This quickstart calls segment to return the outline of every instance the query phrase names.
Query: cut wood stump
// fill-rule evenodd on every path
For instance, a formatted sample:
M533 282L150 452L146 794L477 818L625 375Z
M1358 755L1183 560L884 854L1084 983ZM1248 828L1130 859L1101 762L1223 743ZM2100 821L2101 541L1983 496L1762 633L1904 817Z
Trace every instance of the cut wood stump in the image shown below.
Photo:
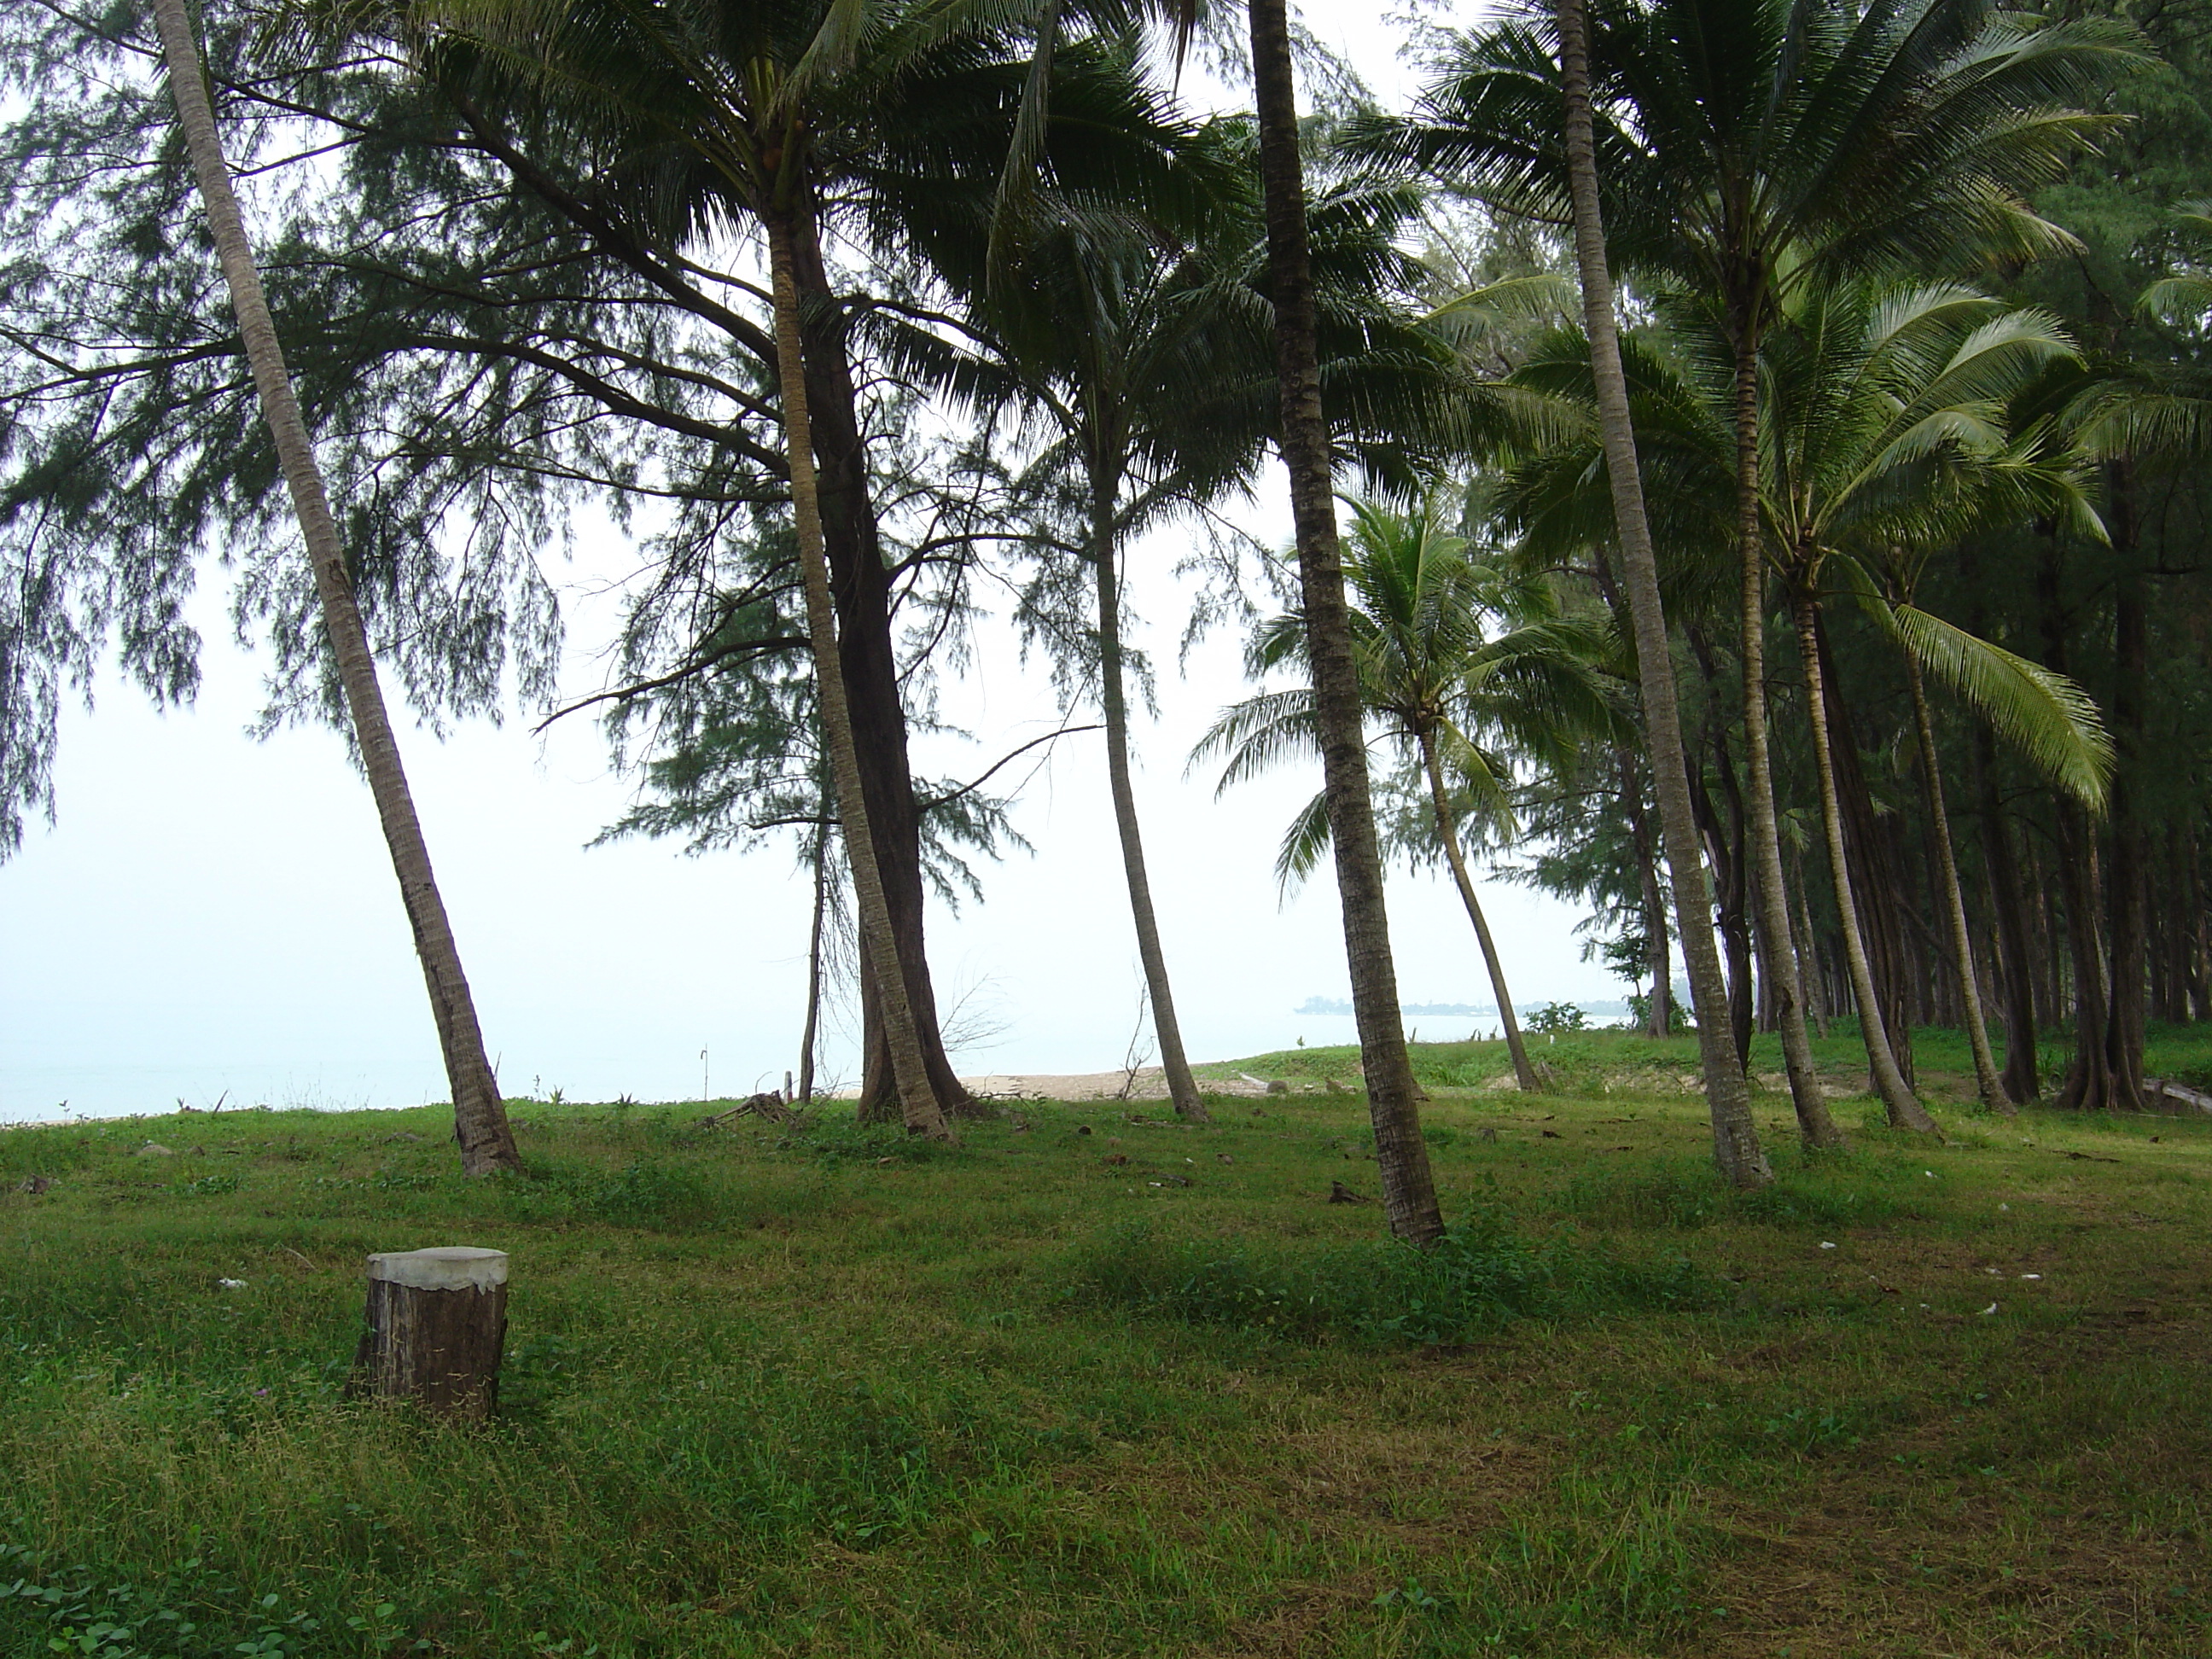
M453 1247L372 1255L368 1261L367 1325L356 1358L355 1391L377 1398L414 1400L431 1410L471 1419L489 1418L495 1407L505 1330L507 1258L504 1252L486 1249Z

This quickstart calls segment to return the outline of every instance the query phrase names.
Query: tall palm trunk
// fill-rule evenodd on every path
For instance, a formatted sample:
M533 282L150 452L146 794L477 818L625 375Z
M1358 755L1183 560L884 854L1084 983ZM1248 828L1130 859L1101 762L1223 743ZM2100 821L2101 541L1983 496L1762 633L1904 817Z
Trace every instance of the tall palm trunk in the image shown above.
M1793 848L1791 859L1795 906L1794 919L1795 928L1794 948L1801 983L1806 993L1808 1018L1823 1040L1828 1036L1829 1010L1807 892L1802 854Z
M2148 970L2147 886L2148 836L2138 778L2144 751L2148 647L2148 605L2136 506L2134 464L2124 456L2106 465L2108 511L2114 555L2114 659L2111 708L2116 763L2110 795L2111 848L2107 895L2110 963L2106 1057L2112 1084L2112 1106L2140 1110L2145 1105L2144 1058Z
M769 246L775 327L793 507L823 738L829 750L847 859L854 878L860 926L884 1026L902 1117L908 1132L947 1140L954 1139L932 1087L902 975L870 823L840 655L816 482L794 262L795 229L788 210L763 214Z
M812 902L808 952L808 989L797 1097L802 1103L812 1099L820 1012L823 1000L826 912L828 908L830 857L828 829L826 825L817 831L812 860Z
M1131 781L1114 517L1115 483L1102 476L1093 486L1092 550L1098 602L1102 702L1105 724L1109 786L1133 917L1165 1081L1177 1116L1200 1121L1210 1116L1200 1097L1183 1048L1152 896Z
M1787 947L1791 933L1772 778L1765 669L1765 538L1759 505L1759 335L1750 301L1745 301L1733 320L1736 355L1734 406L1741 597L1740 624L1749 845L1744 852L1752 867L1754 915L1763 959L1775 983L1775 1001L1789 1083L1803 1143L1810 1149L1832 1149L1842 1144L1818 1082L1806 1017L1802 984L1794 952Z
M1620 780L1622 808L1630 825L1639 882L1639 894L1646 936L1648 972L1652 984L1646 1033L1656 1038L1669 1035L1672 1024L1668 934L1655 853L1631 751L1624 746L1615 748L1616 766Z
M2015 1109L2005 1091L1990 1041L1964 900L1947 812L1932 722L1921 663L1909 648L1904 653L1937 859L1937 872L1942 886L1966 1028L1976 1071L1978 1094L1990 1111L2010 1115Z
M305 541L327 637L336 659L356 738L415 939L451 1088L464 1170L472 1176L518 1170L520 1160L483 1045L476 1011L410 792L324 483L286 367L222 155L203 67L183 0L156 0L155 15L180 125L264 411Z
M844 339L850 320L839 303L821 250L818 218L810 210L793 221L793 254L816 488L829 566L844 689L860 766L863 793L908 1002L932 1088L941 1110L950 1116L976 1115L980 1109L957 1077L943 1042L926 945L926 888L898 664L893 645L894 571L884 554L870 492L866 443ZM859 948L863 1059L860 1112L864 1120L903 1114L867 935L862 932Z
M2002 1081L2008 1099L2017 1105L2037 1099L2040 1092L2033 957L2018 862L1996 782L1994 741L1985 728L1976 734L1975 775L1983 826L1983 842L2000 968L2000 990L2005 1011L2006 1054Z
M1425 770L1430 786L1438 836L1463 903L1477 936L1493 992L1519 1087L1525 1092L1540 1092L1542 1082L1529 1059L1498 951L1467 867L1432 733L1424 730L1418 735Z
M1887 1035L1856 912L1843 836L1819 648L1817 611L1812 596L1802 591L1794 596L1792 608L1803 665L1824 830L1846 959L1875 1093L1883 1100L1892 1126L1932 1133L1936 1127L1899 1072Z
M1329 434L1322 404L1316 315L1285 0L1248 0L1281 408L1280 447L1288 472L1327 803L1347 950L1348 966L1384 1202L1393 1233L1424 1247L1442 1236L1443 1224L1418 1113L1418 1095L1405 1040L1390 946L1382 866L1366 765L1362 700L1352 653L1333 489Z
M1585 12L1581 0L1558 0L1565 114L1565 137L1572 198L1575 241L1603 442L1635 640L1643 709L1682 954L1691 988L1717 1165L1725 1179L1740 1188L1763 1185L1772 1178L1752 1118L1747 1079L1730 1039L1728 998L1711 924L1712 908L1689 791L1679 703L1617 333L1613 295L1601 215L1591 126Z

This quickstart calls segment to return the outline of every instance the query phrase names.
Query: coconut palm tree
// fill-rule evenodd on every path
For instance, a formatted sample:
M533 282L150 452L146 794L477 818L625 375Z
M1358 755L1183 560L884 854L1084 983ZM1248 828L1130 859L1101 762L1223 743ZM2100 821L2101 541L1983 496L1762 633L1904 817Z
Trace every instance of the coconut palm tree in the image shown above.
M306 544L328 641L337 664L356 740L402 892L427 986L452 1092L464 1170L473 1176L518 1170L521 1164L484 1046L473 1001L410 793L325 485L283 355L221 146L201 57L183 0L156 0L155 15L172 95L260 400Z
M1709 920L1712 911L1691 795L1667 623L1619 340L1610 257L1605 233L1591 108L1587 7L1583 0L1557 0L1556 11L1564 112L1562 147L1597 416L1632 629L1645 732L1672 886L1677 928L1691 986L1717 1163L1732 1186L1759 1185L1769 1167L1758 1144L1740 1052L1728 1041L1727 994ZM1811 1070L1811 1052L1801 1029L1785 1046L1785 1060L1802 1139L1814 1150L1831 1149L1841 1142ZM1665 988L1654 980L1654 1006L1663 1007ZM1799 1000L1785 993L1784 1006Z
M1353 504L1353 532L1344 570L1352 600L1350 622L1364 711L1407 765L1407 793L1426 797L1426 833L1416 844L1441 851L1477 937L1520 1087L1533 1093L1543 1085L1522 1040L1501 957L1474 889L1462 843L1462 801L1498 821L1510 822L1510 765L1500 750L1564 766L1580 740L1618 735L1621 723L1595 663L1605 647L1601 629L1559 614L1547 587L1469 558L1466 539L1449 531L1438 497L1432 495L1418 512L1405 514L1371 502ZM1305 671L1308 684L1257 695L1224 711L1193 751L1193 761L1221 757L1220 790L1319 746L1304 618L1291 613L1267 619L1256 632L1248 661L1256 677L1288 666ZM1324 792L1293 820L1277 864L1285 882L1304 878L1328 851L1334 827Z
M1039 540L1071 539L1096 591L1096 662L1119 836L1164 1068L1179 1113L1204 1115L1182 1050L1151 902L1130 776L1121 592L1122 547L1136 535L1247 485L1279 417L1249 125L1224 119L1188 134L1169 185L1108 215L1050 187L1031 186L1017 229L996 219L961 258L941 239L933 244L937 264L960 290L974 337L971 348L895 319L882 327L882 343L903 372L989 414L1012 408L1034 454L1016 488L1073 528ZM1437 447L1466 423L1467 393L1451 357L1397 301L1426 275L1395 243L1419 204L1404 183L1357 175L1323 177L1308 207L1323 374L1333 392L1332 437L1377 483L1411 477L1411 447Z
M2052 320L1954 285L1893 286L1859 280L1798 291L1771 333L1762 360L1762 538L1787 590L1803 658L1824 837L1870 1065L1879 1079L1887 1048L1844 857L1818 637L1822 596L1837 584L1866 605L1905 653L1909 681L1933 671L2060 786L2086 801L2098 799L2110 757L2091 704L2071 683L1926 613L1911 603L1928 557L1972 528L1978 516L2027 504L2094 525L2068 465L2045 457L2040 431L2015 439L2006 428L2008 404L2074 349ZM1672 354L1637 341L1626 357L1647 466L1663 472L1676 532L1688 544L1723 544L1735 471L1732 386L1726 334L1709 307L1684 305L1668 313ZM1510 510L1554 534L1574 520L1553 503L1583 488L1586 442L1523 468L1506 491ZM1586 399L1591 385L1585 345L1563 336L1534 351L1517 378L1528 388ZM1972 975L1953 865L1954 949L1964 975ZM1998 1086L1984 1036L1976 1070L1983 1089ZM1901 1113L1892 1101L1893 1121L1924 1127L1916 1101ZM1924 771L1936 781L1932 726L1925 727Z
M2004 309L1973 290L1945 285L1894 289L1860 281L1799 290L1781 316L1768 362L1767 474L1774 482L1762 495L1763 533L1771 538L1787 586L1806 684L1814 766L1845 953L1875 1077L1894 1068L1850 890L1824 692L1820 630L1823 569L1829 556L1858 551L1908 570L1904 547L1949 542L1976 495L2008 478L2007 404L2051 363L2074 349L2047 315ZM1924 667L1937 666L2009 733L2041 746L2075 787L2100 796L2109 758L2088 701L2034 666L1907 605L1885 608L1916 685ZM1955 965L1967 988L1978 1086L1995 1108L2005 1099L1981 1022L1954 865L1951 902ZM1893 1122L1927 1131L1934 1127L1899 1080L1881 1087ZM1948 843L1930 728L1922 730L1940 847ZM1917 715L1925 720L1925 693L1917 693Z
M1418 1095L1403 1030L1389 938L1382 863L1363 738L1364 713L1344 585L1343 556L1336 519L1329 428L1323 405L1316 302L1286 0L1247 0L1281 410L1278 441L1287 469L1313 691L1315 732L1319 743L1354 1008L1386 1211L1394 1234L1424 1247L1443 1235L1443 1221L1419 1120Z
M1606 15L1589 39L1595 148L1610 249L1628 266L1686 291L1711 295L1729 352L1747 803L1759 927L1766 960L1788 972L1789 910L1774 802L1765 703L1766 562L1759 501L1759 367L1764 335L1794 289L1903 260L1951 269L1974 259L2030 258L2068 246L2066 234L2030 210L2020 191L2058 174L2069 154L2112 125L2072 106L2128 55L2124 31L2092 22L2045 23L1983 0L1910 0L1866 8L1842 0L1660 0ZM1559 70L1535 26L1516 18L1464 40L1408 123L1383 143L1431 169L1457 176L1501 210L1560 224L1574 221L1559 122ZM1893 1059L1875 1060L1875 1083L1895 1118L1923 1115ZM1808 1052L1802 997L1779 998L1785 1049Z
M1265 437L1265 424L1235 415L1210 388L1249 383L1266 365L1264 325L1243 272L1217 258L1211 263L1157 230L1070 213L1042 234L1025 236L1013 267L1018 280L985 294L1006 393L1042 415L1053 436L1030 471L1032 488L1065 472L1079 496L1082 548L1095 587L1098 692L1105 728L1109 778L1123 868L1163 1070L1176 1113L1189 1120L1207 1117L1183 1047L1146 868L1130 766L1121 559L1125 542L1150 526L1207 502L1249 475Z
M1949 822L1927 681L1930 663L1947 684L1972 688L1966 695L1989 723L2061 790L2093 811L2106 799L2113 754L2094 705L2072 682L2021 659L1931 615L1915 603L1931 556L1954 544L1969 514L2016 522L2031 516L2068 526L2093 543L2106 537L2082 487L2087 463L2080 450L2060 446L2050 422L2044 419L1992 450L1987 435L1950 503L1930 500L1921 534L1876 539L1843 568L1860 599L1895 642L1904 664L1947 921L1980 1099L1990 1111L2010 1115L2017 1104L1993 1053ZM1955 528L1938 530L1947 515Z

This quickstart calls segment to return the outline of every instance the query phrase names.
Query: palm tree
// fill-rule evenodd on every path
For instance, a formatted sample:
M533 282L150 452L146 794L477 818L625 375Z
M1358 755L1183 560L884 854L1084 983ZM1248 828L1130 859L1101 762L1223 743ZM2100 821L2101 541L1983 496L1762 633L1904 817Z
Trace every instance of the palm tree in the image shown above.
M2094 801L2107 759L2093 708L2072 684L1917 609L1911 602L1926 560L1990 512L2023 505L2090 518L2066 465L2043 458L2041 433L2014 440L2006 431L2007 404L2074 349L2051 319L1950 284L1903 288L1856 281L1798 291L1771 333L1763 356L1761 535L1784 579L1804 659L1823 832L1871 1068L1895 1067L1874 989L1843 845L1818 635L1823 584L1832 565L1905 651L1909 681L1931 668L1974 705L1998 732L2071 793ZM1672 356L1638 342L1627 361L1650 464L1664 468L1684 538L1721 540L1735 470L1726 337L1708 308L1672 309ZM1536 350L1519 377L1530 388L1587 397L1589 370L1581 341L1562 338ZM1522 517L1574 488L1584 459L1571 447L1527 469L1513 482ZM1949 902L1957 960L1971 977L1972 951L1957 944L1964 915L1953 873ZM1996 1084L1984 1040L1978 1078L1984 1089ZM1893 1121L1928 1127L1916 1102ZM1935 781L1931 726L1925 728L1924 770Z
M1288 474L1314 702L1357 1025L1386 1212L1394 1234L1424 1248L1443 1235L1443 1221L1419 1120L1418 1094L1403 1030L1389 939L1381 855L1366 765L1358 674L1353 655L1334 500L1329 430L1322 404L1316 313L1285 0L1247 0L1281 407L1279 441Z
M1131 908L1163 1069L1176 1115L1194 1121L1208 1116L1183 1048L1146 869L1130 769L1120 550L1126 539L1149 525L1218 495L1248 473L1265 433L1255 422L1224 420L1200 390L1225 378L1249 379L1256 331L1249 328L1251 295L1232 271L1209 270L1176 240L1070 214L1045 234L1030 239L1018 259L1018 287L991 307L1001 352L1025 401L1042 410L1056 434L1031 475L1072 468L1079 481L1085 556L1095 583L1099 693L1105 727L1109 787Z
M2011 396L2073 349L2048 316L2002 308L1973 290L1941 285L1898 290L1853 282L1799 290L1784 313L1767 362L1770 392L1765 447L1774 487L1762 493L1762 538L1771 536L1786 580L1805 680L1815 771L1845 953L1874 1076L1894 1124L1931 1132L1934 1127L1904 1082L1888 1042L1854 903L1837 792L1820 640L1820 577L1830 554L1948 540L1959 524L1958 495L1970 495L2006 456L2005 409ZM2014 732L2046 744L2088 779L2099 772L2080 725L2087 699L2067 703L2043 672L1909 606L1887 612L1905 647L1909 678L1917 684L1924 665L1937 664ZM1995 1105L2004 1099L1979 1012L1954 870L1951 896L1958 971L1968 986L1978 1086ZM1930 728L1921 733L1940 846L1948 843ZM1925 720L1925 694L1916 692L1917 716Z
M1465 539L1448 531L1437 497L1432 496L1417 514L1400 514L1372 503L1356 504L1346 576L1354 600L1350 622L1364 711L1407 755L1409 794L1426 796L1425 833L1413 842L1442 852L1479 942L1520 1088L1534 1093L1543 1084L1522 1040L1501 957L1476 893L1462 845L1462 800L1498 821L1510 820L1510 768L1489 751L1498 747L1564 767L1582 738L1605 738L1620 725L1594 661L1603 647L1601 634L1584 622L1559 617L1548 589L1469 559ZM1309 684L1260 694L1224 711L1194 750L1193 760L1223 756L1222 790L1292 756L1310 756L1317 746L1316 700ZM1277 865L1285 882L1306 877L1328 849L1333 828L1323 793L1294 819ZM1249 658L1255 675L1309 664L1304 619L1291 613L1262 623ZM1502 616L1512 625L1490 638L1486 624Z
M1778 973L1785 1048L1809 1055L1802 998L1789 980L1789 911L1775 809L1765 697L1765 555L1759 502L1759 368L1763 336L1796 287L1899 260L1954 265L1975 258L2028 258L2069 246L2065 234L2029 210L2019 191L2058 173L2069 153L2112 124L2067 106L2125 55L2120 31L2087 22L2046 26L1983 0L1911 0L1866 9L1841 0L1662 0L1608 18L1590 43L1597 149L1611 245L1632 266L1714 300L1729 349L1749 828L1763 955ZM1396 145L1433 169L1459 172L1501 209L1559 223L1574 216L1557 131L1555 66L1530 25L1515 21L1466 40ZM1893 1061L1875 1064L1877 1086L1895 1118L1920 1112Z
M1897 644L1904 664L1951 945L1981 1101L1991 1111L2010 1115L2016 1103L1993 1053L1950 826L1926 680L1930 663L1948 684L1969 686L1968 699L2043 774L2083 806L2094 810L2106 799L2112 753L2094 704L2072 682L2025 661L1922 610L1915 602L1930 555L1954 538L1925 535L1877 539L1859 558L1878 591L1858 595ZM2103 528L2082 492L2079 453L2053 453L2050 422L2041 421L1996 451L1988 434L1966 479L1959 507L1991 518L2037 516L2068 525L2092 541L2104 540Z
M1709 920L1712 911L1692 799L1666 620L1622 362L1595 152L1588 58L1587 9L1582 0L1558 0L1556 10L1565 114L1563 137L1573 231L1599 424L1632 622L1644 725L1673 890L1676 922L1692 991L1717 1162L1732 1186L1759 1185L1769 1173L1750 1113L1747 1083L1739 1053L1729 1040L1728 995ZM1842 1144L1812 1073L1809 1042L1785 1040L1785 1058L1802 1138L1808 1147L1825 1150ZM1654 1007L1663 1007L1665 988L1654 980Z
M355 736L414 934L449 1080L464 1170L471 1176L516 1170L521 1163L484 1047L473 1002L405 777L326 491L278 341L216 131L204 66L183 0L157 0L155 13L172 94L257 388L307 549L326 635L337 666Z

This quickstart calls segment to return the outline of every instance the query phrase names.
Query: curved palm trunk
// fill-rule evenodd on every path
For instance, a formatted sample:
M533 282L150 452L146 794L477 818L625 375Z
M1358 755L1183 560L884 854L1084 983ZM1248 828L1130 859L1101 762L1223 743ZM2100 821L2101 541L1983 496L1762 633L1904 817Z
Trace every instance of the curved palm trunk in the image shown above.
M870 823L840 655L816 483L794 264L794 229L788 212L763 214L769 246L775 337L794 520L823 736L830 753L848 865L853 874L860 927L883 1018L902 1119L908 1131L946 1140L954 1139L931 1085L899 959Z
M1964 1017L1974 1061L1978 1097L1990 1111L2010 1115L2015 1109L2003 1086L1990 1044L1963 896L1947 813L1930 714L1921 663L1909 648L1903 653L1914 710L1917 738L1955 963L1960 982Z
M1581 0L1559 0L1558 7L1565 108L1565 143L1573 204L1574 234L1603 441L1634 635L1642 702L1681 950L1691 986L1717 1165L1725 1179L1741 1188L1762 1185L1773 1178L1753 1121L1745 1074L1730 1041L1728 999L1711 925L1711 904L1689 791L1678 698L1618 338L1599 199L1591 129L1585 16Z
M1748 842L1743 854L1752 866L1754 918L1762 959L1771 979L1786 1071L1802 1139L1810 1150L1836 1149L1843 1144L1820 1090L1810 1043L1801 975L1794 952L1772 779L1765 668L1765 582L1764 537L1759 505L1758 337L1748 315L1738 319L1734 409L1741 592L1740 625Z
M221 149L202 64L182 0L156 0L155 15L180 125L262 405L305 541L327 637L336 659L356 738L415 939L451 1088L464 1170L472 1176L518 1170L520 1160L483 1045L477 1014L410 792L324 483L283 359Z
M1905 1082L1890 1046L1857 916L1844 846L1820 659L1816 608L1810 596L1801 592L1793 598L1792 610L1803 667L1823 823L1847 965L1860 1014L1863 1036L1875 1093L1883 1100L1892 1126L1932 1133L1936 1127Z
M1164 1072L1175 1112L1182 1118L1201 1121L1210 1115L1200 1098L1182 1044L1150 888L1131 780L1111 492L1107 490L1094 502L1092 538L1099 615L1102 697L1106 733L1109 785L1132 913Z
M1248 0L1281 405L1280 447L1288 471L1324 781L1357 1024L1385 1208L1395 1235L1425 1247L1444 1231L1419 1115L1390 949L1382 872L1366 767L1362 702L1352 653L1333 492L1329 434L1322 405L1316 326L1285 0Z
M1528 1054L1497 948L1480 903L1464 858L1431 733L1423 732L1419 738L1425 770L1430 785L1438 835L1460 894L1479 940L1520 1089L1525 1092L1540 1092L1542 1084Z

